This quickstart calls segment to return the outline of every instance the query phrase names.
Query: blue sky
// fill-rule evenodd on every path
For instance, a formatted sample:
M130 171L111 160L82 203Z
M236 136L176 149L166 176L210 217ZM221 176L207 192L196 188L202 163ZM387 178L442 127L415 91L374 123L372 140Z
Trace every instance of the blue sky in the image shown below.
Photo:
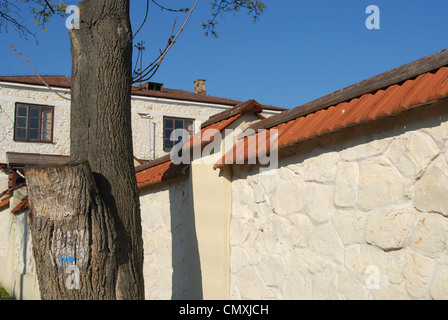
M210 0L199 0L198 6L187 26L152 81L163 83L165 87L192 91L194 79L207 79L207 94L239 100L255 99L261 103L288 108L295 107L352 84L441 50L448 47L448 0L307 0L265 0L267 10L256 24L244 11L218 20L218 38L204 36L200 24L210 18ZM9 47L13 45L29 59L41 75L70 75L71 67L70 44L64 18L57 17L48 24L46 33L35 29L38 43L33 39L26 40L9 27L8 33L0 33L0 75L24 75L33 74L31 68ZM165 44L175 18L179 28L187 15L162 11L151 3L148 21L135 40L145 42L144 62L149 62ZM144 17L146 0L131 0L131 17L134 30L139 27ZM366 8L370 5L376 5L380 10L380 30L370 30L366 28ZM172 8L191 7L195 0L158 0L162 4ZM33 22L29 14L24 11L25 22L32 27ZM66 1L75 5L78 1Z

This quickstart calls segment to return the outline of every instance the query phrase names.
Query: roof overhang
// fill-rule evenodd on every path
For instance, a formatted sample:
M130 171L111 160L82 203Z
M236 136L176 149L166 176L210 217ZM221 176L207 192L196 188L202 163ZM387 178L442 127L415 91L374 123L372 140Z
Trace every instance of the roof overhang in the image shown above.
M12 169L23 169L24 167L31 166L59 165L65 164L69 161L70 157L61 155L53 155L33 153L26 153L6 152L8 167Z

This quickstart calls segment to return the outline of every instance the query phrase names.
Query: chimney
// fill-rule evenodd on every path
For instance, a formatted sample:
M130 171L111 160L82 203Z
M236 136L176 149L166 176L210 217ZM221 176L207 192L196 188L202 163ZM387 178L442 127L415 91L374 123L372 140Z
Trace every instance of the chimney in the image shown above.
M197 94L206 95L206 80L200 79L199 79L194 82L195 93Z

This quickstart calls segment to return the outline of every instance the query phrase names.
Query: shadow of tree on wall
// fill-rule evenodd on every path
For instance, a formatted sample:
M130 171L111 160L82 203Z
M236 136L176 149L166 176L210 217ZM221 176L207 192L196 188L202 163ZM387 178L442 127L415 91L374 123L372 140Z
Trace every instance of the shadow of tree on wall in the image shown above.
M19 300L24 300L24 278L28 271L28 245L31 245L31 233L30 231L28 215L22 212L22 213L13 215L13 220L16 225L17 232L16 239L17 243L15 244L16 256L15 254L16 259L15 264L16 271L19 275L19 277L14 278L13 289L12 295ZM16 284L17 280L19 282L18 287Z
M184 188L180 184L172 186L169 191L171 223L172 247L172 265L173 269L172 278L172 300L203 300L201 267L199 256L198 242L196 232L192 192L191 177Z

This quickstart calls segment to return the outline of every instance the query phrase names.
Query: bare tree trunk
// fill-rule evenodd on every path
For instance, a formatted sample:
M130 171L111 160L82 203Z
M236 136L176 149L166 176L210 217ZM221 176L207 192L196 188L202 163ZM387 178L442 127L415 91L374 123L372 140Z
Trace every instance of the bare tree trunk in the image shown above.
M34 244L33 249L42 299L115 299L114 289L115 283L115 233L113 221L109 211L99 195L91 170L87 162L78 164L41 168L26 168L27 183L32 186L29 190L29 195L31 208L30 217L30 224Z
M91 210L83 214L65 213L71 216L82 216L81 222L83 226L84 234L75 239L79 242L101 237L104 231L108 240L115 239L114 243L106 243L114 259L110 258L109 254L103 254L98 258L105 267L103 272L107 273L113 270L113 289L109 285L110 278L104 274L105 293L97 294L93 292L79 297L91 296L101 298L132 299L144 299L143 264L143 246L139 200L133 160L131 117L132 35L129 14L129 0L83 0L79 5L81 22L80 29L70 31L72 48L71 135L71 168L90 166L94 182L90 182L91 190L98 190L98 200L93 201L99 208L93 209L86 202L90 198L75 196L83 185L80 175L88 170L62 170L66 174L70 173L79 185L74 184L72 189L67 189L65 185L71 177L62 178L54 182L58 187L51 192L65 190L67 197L84 201L80 208ZM44 243L58 243L56 237L69 238L69 232L73 237L74 227L70 222L67 228L59 228L63 234L55 234L40 217L45 215L37 205L32 205L33 246L39 247ZM64 297L71 297L74 290L66 290L60 286L60 280L49 279L56 274L44 272L45 264L41 265L36 261L40 288L45 292L60 290ZM50 191L39 194L32 191L40 186L36 179L38 171L35 169L26 171L31 203L37 203L41 197L53 197ZM86 286L94 287L93 278L89 276L89 270L95 270L95 265L81 266L81 280L84 275ZM92 224L96 221L113 221L112 225L107 223L100 223L98 228ZM38 257L36 260L51 261L52 257ZM105 248L99 247L90 250L96 253ZM38 238L34 240L35 232L43 232ZM50 219L54 224L59 225L58 219ZM39 243L39 237L43 237L43 242ZM56 295L47 295L47 299ZM86 181L93 180L87 177Z

